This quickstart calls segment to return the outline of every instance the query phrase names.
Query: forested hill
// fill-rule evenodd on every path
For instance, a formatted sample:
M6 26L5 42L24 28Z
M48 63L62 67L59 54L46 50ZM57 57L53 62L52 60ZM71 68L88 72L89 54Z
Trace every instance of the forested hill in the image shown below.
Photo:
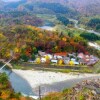
M89 15L96 15L94 14L99 15L100 15L100 0L68 0L68 5L74 9L75 9L82 14Z
M14 2L6 2L6 3L2 8L3 11L16 11L14 10L23 11L34 13L37 14L67 14L69 16L76 16L77 15L76 11L73 10L69 7L64 5L62 5L68 1L66 0L59 0L61 1L55 0L50 0L52 1L46 0L20 0L22 1Z
M85 15L93 15L97 14L95 15L100 15L100 0L3 0L2 1L0 0L0 8L2 5L1 6L2 2L3 1L10 1L10 2L7 3L6 6L3 7L5 8L9 9L8 8L12 9L17 8L21 10L24 9L24 10L28 8L29 8L28 11L29 9L32 10L35 8L36 8L36 2L41 3L41 4L46 3L45 5L48 4L52 4L56 3L56 6L55 7L60 4L65 7L66 7L67 10L69 8L75 10L73 11L78 11L80 14ZM46 9L48 13L47 7L45 10L44 8L44 12ZM11 1L17 1L12 3ZM37 7L38 9L36 10L39 10L39 6ZM35 2L35 6L34 4ZM54 6L53 4L52 6Z
M1 0L0 1L0 10L5 4L6 3Z

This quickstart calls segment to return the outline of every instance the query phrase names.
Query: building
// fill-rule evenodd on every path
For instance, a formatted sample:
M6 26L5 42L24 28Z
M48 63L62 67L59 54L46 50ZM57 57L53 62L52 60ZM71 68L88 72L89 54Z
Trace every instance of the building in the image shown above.
M67 56L67 52L61 52L59 53L55 53L54 55L54 59L62 59Z

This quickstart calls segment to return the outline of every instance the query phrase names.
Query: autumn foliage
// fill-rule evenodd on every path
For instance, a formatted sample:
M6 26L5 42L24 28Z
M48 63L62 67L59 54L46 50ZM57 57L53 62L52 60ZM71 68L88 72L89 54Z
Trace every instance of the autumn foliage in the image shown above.
M2 74L0 74L0 100L33 100L33 99L26 97L23 96L19 93L15 93L11 86L10 81L9 83L8 78L6 74L4 73Z
M7 32L3 31L2 32L1 34L0 32L0 40L2 39L3 42L0 41L0 58L4 58L9 59L11 56L11 50L13 53L13 55L15 59L18 59L22 56L20 55L25 55L30 58L32 54L36 54L37 51L40 50L44 51L48 53L67 52L84 52L82 53L88 52L85 50L86 46L86 42L83 38L79 37L71 37L67 36L62 33L54 32L43 30L42 30L39 28L33 26L27 25L22 25L24 26L19 25L17 26L15 26L9 27L9 31L5 29L6 31ZM11 32L14 31L14 33ZM6 33L9 32L9 34Z

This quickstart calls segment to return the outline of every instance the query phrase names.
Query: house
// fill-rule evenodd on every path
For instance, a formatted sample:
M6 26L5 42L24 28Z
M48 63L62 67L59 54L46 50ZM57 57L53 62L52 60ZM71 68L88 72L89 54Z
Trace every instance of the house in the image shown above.
M79 65L79 62L74 61L75 66L76 65Z
M46 58L44 57L41 58L41 63L45 63L46 62Z
M93 65L100 59L92 55L90 55L89 62L88 60L87 65Z
M64 64L69 64L69 61L71 60L64 60Z
M46 53L41 51L38 51L39 56L43 56L47 54Z
M53 63L57 64L58 60L51 60L51 63Z
M95 61L99 61L99 58L96 57L92 55L90 55L90 60Z
M75 65L79 65L79 61L78 63L75 58L71 58L71 61L73 61Z
M27 61L30 63L34 63L36 61L31 60Z
M77 60L74 58L70 58L72 59L70 60L75 62Z
M56 56L57 59L62 59L64 57L60 56Z
M64 64L69 64L70 58L68 57L64 57L63 61L64 59Z
M77 57L83 59L85 58L83 57L85 57L83 53L79 53Z
M58 53L55 53L54 55L54 59L62 59L62 58L67 56L67 52L62 52Z
M85 65L86 63L83 59L79 59L79 64Z
M85 56L84 59L85 62L89 62L90 60L90 56L88 55L83 55Z

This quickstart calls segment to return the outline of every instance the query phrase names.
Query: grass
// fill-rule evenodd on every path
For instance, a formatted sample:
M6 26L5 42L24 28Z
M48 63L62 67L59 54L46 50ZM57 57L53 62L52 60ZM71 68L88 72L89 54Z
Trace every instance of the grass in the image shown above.
M57 72L66 73L70 73L72 71L69 69L54 69L46 68L48 69L43 69L43 71L48 71Z
M37 14L36 16L44 20L46 20L54 23L54 24L58 22L57 17L56 19L56 15L43 14Z
M23 62L22 64L13 64L13 67L14 69L22 69L22 70L32 70L32 69L35 69L35 70L52 71L52 72L62 72L62 73L70 73L70 72L75 72L75 73L78 72L78 73L94 73L94 69L96 67L90 68L84 65L84 66L79 66L79 67L77 67L76 69L74 69L75 68L75 66L70 66L71 68L69 69L69 68L64 68L62 69L62 67L65 67L65 65L63 66L63 65L62 66L58 66L58 65L51 65L51 66L47 65L45 66L45 65L39 65L39 64L31 64L31 63L27 63L27 64L26 63L24 64ZM99 73L100 72L100 70L96 71L96 73ZM39 68L38 66L40 66ZM49 66L48 68L47 66ZM78 70L77 68L79 68ZM27 65L27 64L29 64ZM50 67L52 67L50 68ZM41 66L42 66L42 67Z
M84 69L80 70L80 73L93 73L93 70L88 68L82 68Z
M95 42L98 43L96 44L100 45L100 40L99 40Z
M96 73L100 73L100 60L93 66L94 68L94 72Z

